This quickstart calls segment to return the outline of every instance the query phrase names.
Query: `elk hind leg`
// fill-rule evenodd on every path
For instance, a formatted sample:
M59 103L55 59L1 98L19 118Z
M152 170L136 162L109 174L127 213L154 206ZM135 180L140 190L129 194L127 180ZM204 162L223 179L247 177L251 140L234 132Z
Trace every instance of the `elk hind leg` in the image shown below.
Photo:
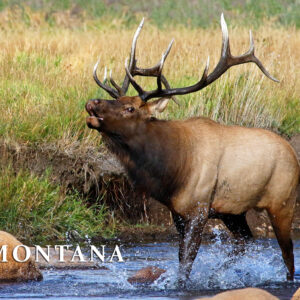
M243 239L248 240L252 238L253 236L251 231L246 220L246 213L243 213L239 215L225 214L221 215L221 219L229 230L230 230L236 239Z
M289 273L287 275L287 280L294 280L294 275L295 269L294 264L293 243L291 237L291 228L293 216L293 210L288 203L289 201L293 202L294 199L288 199L286 207L276 210L267 209L269 217L271 221L277 240L282 252L282 256Z
M244 254L246 249L246 243L250 241L253 237L252 233L250 229L246 220L246 213L243 213L238 215L228 214L221 214L220 218L233 235L234 239L234 248L230 256L232 256L232 260L231 263L232 263L237 259L239 254Z

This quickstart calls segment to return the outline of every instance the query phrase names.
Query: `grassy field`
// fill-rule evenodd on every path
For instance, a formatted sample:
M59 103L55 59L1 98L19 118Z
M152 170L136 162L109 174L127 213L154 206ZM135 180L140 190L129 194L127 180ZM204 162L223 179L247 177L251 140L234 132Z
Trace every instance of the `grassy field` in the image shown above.
M92 78L92 67L100 56L99 77L105 66L113 70L114 77L119 83L125 78L124 62L129 53L132 37L142 15L148 16L137 46L138 65L147 67L156 64L171 38L175 38L174 46L165 64L164 73L173 88L193 84L202 73L207 56L211 57L211 71L219 59L221 42L221 32L218 24L220 11L224 9L229 28L233 55L241 54L248 49L248 29L253 29L257 55L271 73L280 80L279 85L266 78L255 65L250 64L234 67L215 83L202 91L188 96L179 97L180 107L172 103L162 117L170 119L204 115L223 123L269 128L284 135L290 136L300 132L300 62L299 57L300 37L297 1L261 1L259 7L265 8L260 10L254 5L254 1L218 1L212 6L209 1L190 1L185 11L179 1L165 1L164 5L155 0L150 8L146 1L127 1L127 5L114 2L110 5L90 0L85 6L82 1L21 1L26 6L20 6L21 0L10 6L8 1L0 1L0 137L6 143L35 145L51 144L64 151L77 147L83 152L90 147L96 147L101 143L99 135L86 127L84 105L89 98L102 97L109 98L97 87ZM1 227L6 221L13 225L20 212L2 204L0 211ZM42 214L60 199L55 186L43 191L45 195L54 189L58 194L51 199L46 208L34 207L38 214ZM18 181L21 175L2 169L0 179L10 176L7 180ZM155 80L142 78L138 80L146 90L155 88ZM11 196L10 191L0 194L0 203L7 203ZM77 193L72 196L62 195L72 208ZM38 185L39 181L25 172L25 179ZM16 205L23 196L17 193L11 205ZM5 214L9 209L14 215L8 220ZM61 217L61 223L69 223L57 212L57 218ZM32 226L39 227L41 223L32 222ZM95 225L95 234L99 234L99 228ZM134 95L135 91L131 89L128 94ZM47 178L41 181L48 185ZM69 231L65 227L62 232ZM92 230L86 230L90 235Z

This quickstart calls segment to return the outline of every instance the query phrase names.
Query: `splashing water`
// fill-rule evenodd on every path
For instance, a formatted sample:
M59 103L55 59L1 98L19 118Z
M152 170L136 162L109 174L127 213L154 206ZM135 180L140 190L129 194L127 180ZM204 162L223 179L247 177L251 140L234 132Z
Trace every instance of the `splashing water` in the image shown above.
M178 263L178 243L158 243L131 245L123 245L121 249L125 263L107 263L108 270L52 270L44 271L44 281L36 282L0 285L0 298L45 299L52 297L67 299L73 299L87 297L95 297L99 299L113 299L117 298L128 299L154 299L178 299L181 295L188 299L193 299L197 296L202 296L217 292L221 289L241 288L248 286L258 286L264 288L272 288L284 290L285 294L291 295L299 283L299 279L294 283L286 283L286 269L281 256L281 252L275 240L257 240L247 245L243 253L232 255L234 248L233 244L221 242L221 232L215 231L216 237L211 243L201 245L199 252L194 264L187 290L181 291L177 289ZM155 266L168 270L150 286L133 286L126 280L138 270L147 266ZM300 240L295 246L296 270L300 260Z
M285 282L287 270L282 259L281 252L275 245L276 241L272 240L257 240L252 242L245 246L245 252L233 255L234 245L230 243L225 244L221 240L221 232L215 230L216 237L212 243L208 245L202 245L195 260L188 285L188 290L223 289L228 289L241 288L251 286L257 286L268 285L272 283ZM172 288L176 287L176 283L178 268L178 264L176 260L171 266L168 262L165 266L168 271L164 275L164 280L159 279L154 284L161 288Z

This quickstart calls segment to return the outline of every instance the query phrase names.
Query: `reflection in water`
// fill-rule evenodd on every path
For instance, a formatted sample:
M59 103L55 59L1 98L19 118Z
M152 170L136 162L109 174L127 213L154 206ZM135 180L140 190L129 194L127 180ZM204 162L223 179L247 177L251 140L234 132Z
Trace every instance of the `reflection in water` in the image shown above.
M177 243L158 243L131 245L123 245L121 249L125 263L107 263L108 270L48 270L43 272L44 280L40 282L35 282L12 284L0 284L0 298L19 299L35 299L58 298L69 299L89 297L95 297L92 299L135 299L139 298L148 299L193 299L197 296L211 295L216 293L221 289L228 289L255 286L271 290L272 294L276 294L282 299L289 299L299 285L300 275L296 273L296 283L286 283L286 272L276 240L258 240L247 246L245 254L232 256L232 245L222 243L218 238L212 243L201 246L191 274L191 280L186 291L177 290L176 284L178 265ZM158 280L148 287L134 287L127 282L127 278L137 270L148 265L153 265L168 270ZM300 267L300 240L295 242L295 254L296 272Z

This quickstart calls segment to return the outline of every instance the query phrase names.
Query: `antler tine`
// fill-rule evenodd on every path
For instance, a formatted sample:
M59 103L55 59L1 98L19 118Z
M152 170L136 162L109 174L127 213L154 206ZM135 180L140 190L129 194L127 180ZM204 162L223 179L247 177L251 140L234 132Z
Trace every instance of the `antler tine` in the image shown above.
M135 65L135 66L131 73L134 77L136 75L143 76L158 76L159 72L159 70L161 63L161 59L156 65L150 68L140 68ZM166 50L162 55L164 56L164 61L165 61L172 47L174 40L175 39L172 39L169 44Z
M135 64L135 60L136 46L137 40L144 24L144 18L143 18L138 27L133 38L132 46L131 48L130 65L131 66Z
M170 46L172 46L171 43L166 52L167 53L163 53L162 56L159 66L158 70L157 81L158 90L161 90L162 88L162 84L161 79L162 71L164 64L166 58L168 54L167 52L171 51L170 50ZM173 41L172 42L173 44Z
M251 30L250 31L250 45L249 50L245 53L239 56L232 56L230 50L230 46L229 39L228 30L226 22L223 13L221 15L222 41L221 57L219 62L213 72L209 75L207 80L208 84L209 84L219 77L228 69L232 66L245 63L251 62L255 63L268 78L276 82L280 82L277 79L270 75L268 71L264 67L254 54L255 47L254 46L254 42Z
M130 80L131 83L138 92L141 97L146 93L138 84L134 79L128 68L128 57L125 61L125 70L129 80ZM143 98L142 99L143 101Z
M172 39L168 46L168 47L164 53L162 55L160 62L157 64L158 68L157 80L158 90L161 90L162 86L161 84L162 82L162 71L164 64L165 61L169 53L174 42L174 39Z
M115 88L118 92L120 96L124 96L123 90L122 89L114 80L112 76L112 70L110 70L110 77L109 75L110 82Z
M205 68L203 72L203 74L200 80L201 81L199 82L204 81L207 79L209 67L210 61L210 57L208 56Z
M279 82L279 80L274 77L266 70L262 64L256 57L254 53L255 48L254 47L254 42L252 34L252 32L250 29L249 33L250 43L250 47L247 53L245 54L251 54L253 61L267 77L272 80L276 82Z
M105 66L103 79L103 83L105 84L107 80L107 67Z
M161 80L164 85L166 89L171 89L171 88L167 80L164 75L161 75ZM179 107L180 105L177 98L174 96L172 96L171 98Z
M98 60L94 67L93 72L93 77L98 86L105 90L110 96L116 99L119 97L118 92L110 87L106 85L100 81L97 75L97 70L100 60ZM107 72L105 67L105 70L104 81L106 81L106 74Z
M221 15L221 21L222 39L222 43L221 58L225 58L229 55L231 55L230 52L229 38L228 29L223 13Z
M167 57L170 52L172 46L174 42L174 39L172 39L168 46L168 47L164 53L163 52L162 57L159 63L158 64L159 68L158 69L158 75L161 75L162 69L164 65L164 63Z
M136 63L136 61L135 57L137 40L139 36L141 31L144 24L144 18L143 18L138 27L134 35L131 48L130 59L129 66L130 74L132 73ZM126 75L123 82L122 89L124 95L127 92L129 85L130 82L129 77L127 73Z

